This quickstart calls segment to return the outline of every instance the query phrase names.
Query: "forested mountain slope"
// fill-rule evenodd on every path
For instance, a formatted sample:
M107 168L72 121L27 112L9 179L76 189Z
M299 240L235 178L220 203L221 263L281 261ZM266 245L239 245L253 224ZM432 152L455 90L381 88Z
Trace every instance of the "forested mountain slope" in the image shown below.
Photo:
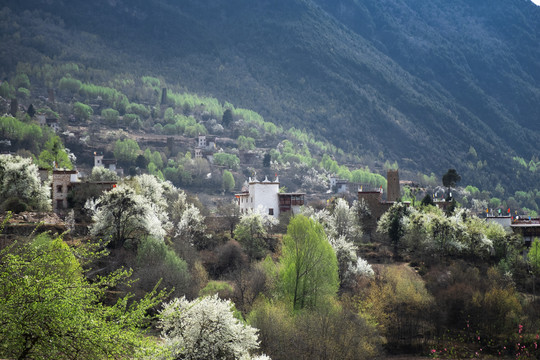
M540 139L540 52L539 39L540 9L528 1L466 2L399 0L347 0L201 1L143 0L49 1L6 1L13 14L31 10L23 15L28 24L3 24L4 43L12 45L0 57L5 72L12 71L20 60L44 61L80 61L112 71L160 75L195 92L213 96L259 112L267 120L307 129L360 156L378 156L397 161L402 168L439 173L450 167L457 167L471 183L487 188L512 183L518 188L530 186L535 176L524 170L516 184L513 157L517 155L527 161L538 155ZM39 33L32 33L32 23L50 13ZM475 155L471 158L469 150L472 145Z

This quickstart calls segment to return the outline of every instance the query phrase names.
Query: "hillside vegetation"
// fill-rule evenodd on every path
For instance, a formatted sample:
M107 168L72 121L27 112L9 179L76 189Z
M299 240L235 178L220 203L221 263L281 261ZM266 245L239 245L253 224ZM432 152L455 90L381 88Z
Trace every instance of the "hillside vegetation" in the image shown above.
M310 130L317 138L327 140L366 163L382 158L414 172L441 173L451 167L458 168L471 185L492 191L500 184L512 193L518 190L534 190L539 139L538 116L540 103L538 85L538 8L528 2L501 1L495 6L486 2L465 3L390 1L364 1L286 1L249 3L241 1L184 2L180 4L170 1L21 2L7 1L8 10L3 10L3 41L7 50L0 55L6 77L15 76L17 62L41 63L75 61L106 72L161 76L171 84L255 111L268 120L284 126Z

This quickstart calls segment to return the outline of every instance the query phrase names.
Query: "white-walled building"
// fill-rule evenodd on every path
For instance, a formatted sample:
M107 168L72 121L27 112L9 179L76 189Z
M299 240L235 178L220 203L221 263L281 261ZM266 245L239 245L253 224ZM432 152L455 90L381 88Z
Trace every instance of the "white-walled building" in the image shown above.
M249 178L247 188L241 193L235 195L242 214L255 211L267 215L278 217L280 213L290 211L297 214L300 210L300 206L304 205L304 193L279 193L279 179L276 177L275 181L271 181L267 178L263 181L259 181L255 178Z
M348 191L349 181L345 179L339 179L339 178L335 176L331 176L330 179L330 189L335 193L347 193Z
M118 176L123 177L124 173L122 168L117 168L117 161L114 159L104 159L104 157L102 153L100 153L94 152L94 167L103 167L111 171L115 172Z

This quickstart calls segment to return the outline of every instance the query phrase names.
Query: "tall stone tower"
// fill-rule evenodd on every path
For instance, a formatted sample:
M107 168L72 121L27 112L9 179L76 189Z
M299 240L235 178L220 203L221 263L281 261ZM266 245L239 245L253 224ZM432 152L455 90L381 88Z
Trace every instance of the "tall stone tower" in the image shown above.
M390 202L396 202L401 197L400 192L399 178L399 174L398 170L388 170L387 175L387 201Z

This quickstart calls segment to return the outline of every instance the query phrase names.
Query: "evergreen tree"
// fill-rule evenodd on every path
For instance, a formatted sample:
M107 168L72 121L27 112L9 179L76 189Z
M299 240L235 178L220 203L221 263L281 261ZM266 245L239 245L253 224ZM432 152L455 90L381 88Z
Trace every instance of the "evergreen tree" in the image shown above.
M461 176L459 175L455 169L450 169L443 175L442 180L443 186L450 188L451 187L455 187L457 183L461 181Z
M27 114L32 118L33 118L36 112L33 105L31 104L30 104L27 110Z
M270 153L266 153L264 156L263 161L263 167L269 168L271 164L271 157Z
M233 121L234 120L233 117L232 112L230 109L226 109L224 112L222 119L222 122L223 126L227 128Z

